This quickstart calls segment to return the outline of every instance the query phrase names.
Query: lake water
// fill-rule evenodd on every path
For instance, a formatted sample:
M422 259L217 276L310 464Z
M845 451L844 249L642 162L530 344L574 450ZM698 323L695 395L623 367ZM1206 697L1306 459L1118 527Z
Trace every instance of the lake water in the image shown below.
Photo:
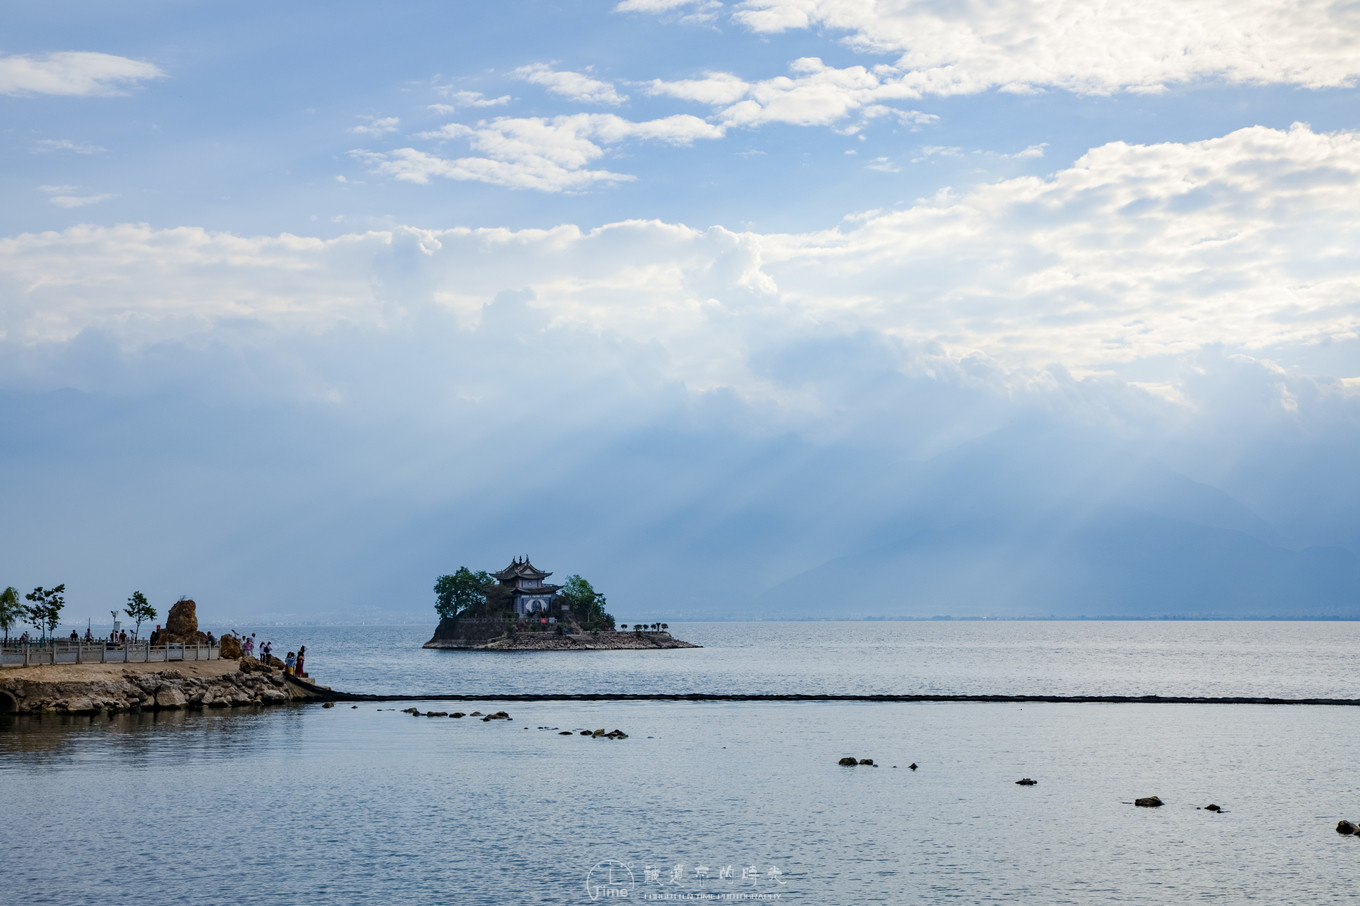
M12 719L0 725L0 794L5 862L0 891L2 903L590 903L594 895L633 901L773 899L793 903L1302 903L1351 897L1360 841L1333 832L1337 819L1360 819L1360 773L1354 769L1360 708L1196 705L712 703L500 703L490 700L460 709L511 712L513 722L408 716L386 704L83 718ZM422 651L428 627L270 629L277 650L307 643L310 670L337 688L369 692L884 692L1229 695L1357 697L1353 659L1359 626L1349 623L1086 623L692 624L672 627L677 635L709 646L700 650L539 654ZM578 735L597 728L625 730L630 738L612 742ZM1161 809L1134 808L1132 799L1151 794L1167 802ZM874 759L881 767L838 767L844 755Z

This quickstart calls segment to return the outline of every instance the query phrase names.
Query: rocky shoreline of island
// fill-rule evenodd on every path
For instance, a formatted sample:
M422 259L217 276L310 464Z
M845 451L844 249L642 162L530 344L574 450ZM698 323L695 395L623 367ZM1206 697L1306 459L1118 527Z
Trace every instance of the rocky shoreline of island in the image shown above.
M437 630L434 637L422 646L428 649L495 651L646 650L698 648L702 646L674 638L668 631L645 632L613 631L566 633L537 632L504 634L493 637L467 637L457 633L457 627L452 627L443 634Z

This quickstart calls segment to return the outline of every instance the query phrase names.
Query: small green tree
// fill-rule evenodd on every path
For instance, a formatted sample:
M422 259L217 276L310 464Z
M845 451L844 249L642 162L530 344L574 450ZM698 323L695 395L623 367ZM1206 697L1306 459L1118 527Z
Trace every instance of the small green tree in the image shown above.
M127 603L124 611L130 619L135 620L134 638L138 638L141 622L153 620L157 617L157 612L149 603L145 596L139 590L133 592Z
M4 633L4 643L8 645L10 628L23 622L26 614L26 609L21 602L17 589L11 586L0 592L0 627Z
M36 588L24 597L32 603L26 608L29 622L42 631L44 641L47 634L56 629L60 622L60 612L64 606L64 592L65 588L64 583L50 589Z
M595 591L589 582L578 575L572 575L567 578L562 588L558 593L558 597L582 625L592 630L607 629L612 631L615 625L613 617L605 610L606 600L605 596Z
M459 568L454 574L441 576L437 579L434 588L436 595L435 608L441 619L452 619L460 614L480 606L485 602L487 589L492 583L491 577L484 571L473 572L464 566Z

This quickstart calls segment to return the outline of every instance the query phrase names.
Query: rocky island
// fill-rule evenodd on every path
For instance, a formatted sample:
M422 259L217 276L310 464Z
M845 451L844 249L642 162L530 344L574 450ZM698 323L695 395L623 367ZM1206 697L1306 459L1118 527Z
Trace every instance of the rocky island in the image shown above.
M620 627L605 609L606 598L578 575L569 576L562 586L544 582L552 573L539 570L526 558L515 558L506 568L493 574L461 567L456 573L440 577L435 583L436 609L441 618L434 634L423 648L501 651L526 650L592 650L696 648L700 646L673 638L664 623Z

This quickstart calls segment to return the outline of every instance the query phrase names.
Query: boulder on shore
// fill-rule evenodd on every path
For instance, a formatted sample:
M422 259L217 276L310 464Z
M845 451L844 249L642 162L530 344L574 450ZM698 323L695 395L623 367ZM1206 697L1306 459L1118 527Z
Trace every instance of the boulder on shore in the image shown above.
M224 634L220 641L220 657L226 659L238 659L242 657L242 650L239 641L234 635L228 634Z
M153 638L154 643L163 645L169 643L190 645L207 644L207 635L199 630L196 614L196 603L190 599L182 599L171 607L165 625Z
M184 708L187 701L180 689L174 686L166 685L155 693L155 704L158 709L175 710Z

